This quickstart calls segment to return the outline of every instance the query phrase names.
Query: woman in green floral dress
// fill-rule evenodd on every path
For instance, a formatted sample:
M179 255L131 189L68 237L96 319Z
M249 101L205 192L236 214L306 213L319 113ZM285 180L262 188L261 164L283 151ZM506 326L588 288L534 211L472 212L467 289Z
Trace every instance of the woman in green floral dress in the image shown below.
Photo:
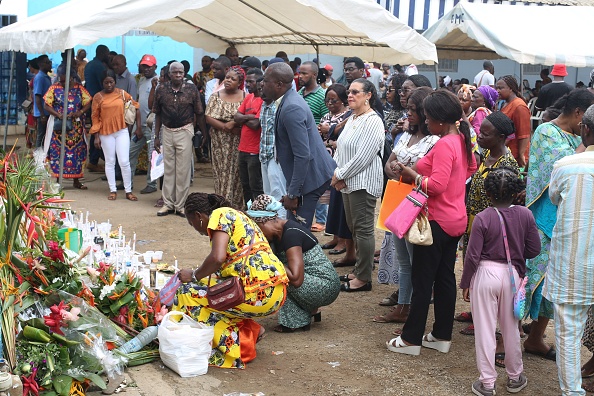
M296 221L279 219L277 212L283 205L268 195L259 195L254 202L248 203L248 215L253 218L260 227L278 257L285 266L289 282L285 304L281 308L278 314L279 325L273 329L278 332L293 332L297 330L309 331L312 315L315 321L322 320L318 307L330 305L338 296L340 289L340 283L339 278L331 263L322 250L318 241L308 229Z

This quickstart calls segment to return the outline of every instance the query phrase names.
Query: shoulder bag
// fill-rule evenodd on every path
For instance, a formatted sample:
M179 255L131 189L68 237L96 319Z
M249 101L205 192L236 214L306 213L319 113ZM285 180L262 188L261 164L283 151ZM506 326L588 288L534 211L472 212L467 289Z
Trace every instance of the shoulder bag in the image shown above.
M210 308L220 311L225 311L245 302L245 290L240 276L229 277L222 281L211 286L210 282L212 274L208 278L207 299ZM254 243L255 233L252 237L249 247L245 252L240 273L240 275L244 273L245 263L248 259Z
M526 291L525 287L529 278L525 276L520 282L517 290L516 287L511 258L506 230L503 218L501 214L497 208L494 208L498 215L500 220L508 265L509 273L512 286L513 296L513 311L515 319L519 320L523 320L527 313L526 296Z
M136 119L136 112L137 110L132 103L131 99L127 101L126 101L124 93L124 90L122 90L122 98L124 102L124 115L125 123L128 125L132 125L135 123Z
M385 226L394 234L399 238L403 238L419 215L427 203L428 195L422 191L421 185L420 185L408 194L385 221Z
M430 224L428 218L428 208L427 204L425 204L404 237L409 243L417 245L425 246L429 246L433 244L432 232ZM427 183L426 177L421 183L424 181ZM425 183L425 190L427 190L427 186Z

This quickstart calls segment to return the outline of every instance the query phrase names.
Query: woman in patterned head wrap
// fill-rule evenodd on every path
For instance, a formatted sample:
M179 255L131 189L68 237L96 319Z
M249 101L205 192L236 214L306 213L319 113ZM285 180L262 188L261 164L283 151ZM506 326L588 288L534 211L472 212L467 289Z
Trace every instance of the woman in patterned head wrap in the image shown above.
M248 208L246 212L260 227L278 257L284 265L289 279L289 285L287 289L287 298L278 315L279 325L273 329L278 332L293 332L297 330L306 331L310 330L310 324L312 315L316 322L321 320L321 314L318 310L319 307L331 304L338 296L340 289L339 277L328 259L324 254L317 240L308 229L296 221L280 219L276 212L283 207L281 203L271 196L262 194L252 202L248 202Z

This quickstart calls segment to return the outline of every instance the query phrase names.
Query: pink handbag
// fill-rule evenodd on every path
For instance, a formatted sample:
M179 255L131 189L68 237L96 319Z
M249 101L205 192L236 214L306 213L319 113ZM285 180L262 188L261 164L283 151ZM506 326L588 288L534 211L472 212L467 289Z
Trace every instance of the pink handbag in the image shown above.
M410 193L405 198L386 220L384 224L391 232L399 238L403 238L411 227L413 223L427 203L428 195L422 191L421 185L420 185ZM426 183L426 178L422 180Z

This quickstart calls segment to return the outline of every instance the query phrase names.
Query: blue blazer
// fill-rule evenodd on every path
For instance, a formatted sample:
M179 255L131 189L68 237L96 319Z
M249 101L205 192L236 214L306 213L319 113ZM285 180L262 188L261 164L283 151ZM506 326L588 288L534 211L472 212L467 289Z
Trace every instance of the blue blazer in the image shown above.
M294 89L288 89L276 111L275 124L275 142L277 154L277 158L287 182L287 191L289 195L303 196L319 188L332 178L336 164L326 149L321 138L312 113L304 99Z

